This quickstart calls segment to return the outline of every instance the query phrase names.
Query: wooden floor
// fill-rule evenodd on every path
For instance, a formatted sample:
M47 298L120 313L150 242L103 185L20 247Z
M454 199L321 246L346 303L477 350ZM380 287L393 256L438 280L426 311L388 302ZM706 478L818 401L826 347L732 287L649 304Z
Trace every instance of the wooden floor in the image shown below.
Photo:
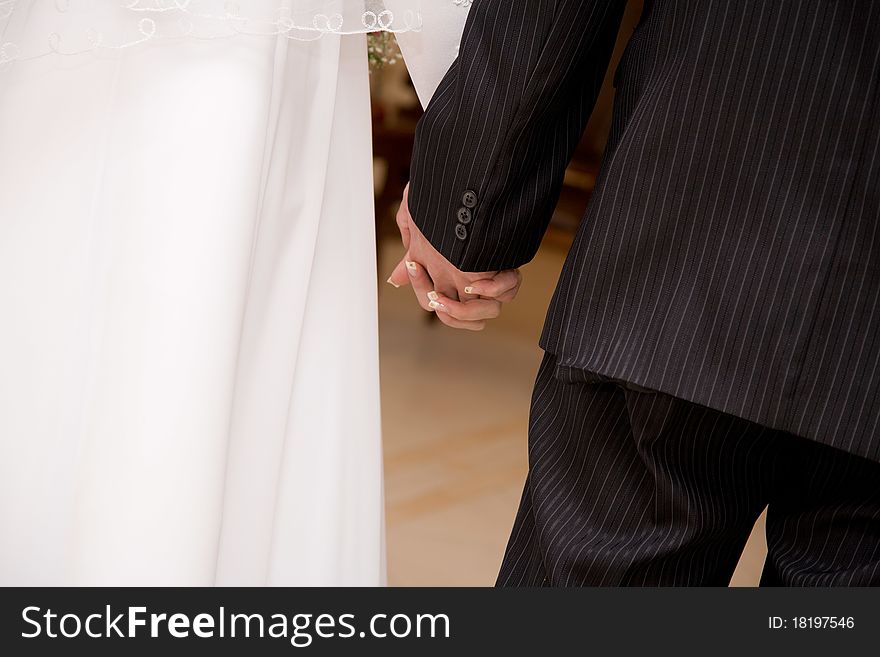
M519 500L526 469L526 438L530 392L541 356L537 343L544 315L564 258L564 250L550 243L524 271L525 283L519 298L487 331L476 333L457 331L427 321L426 313L416 306L410 290L383 285L380 294L381 362L385 454L389 584L400 586L492 586ZM756 586L764 557L763 525L758 522L731 585ZM380 248L381 272L389 272L402 254L398 243L390 240Z

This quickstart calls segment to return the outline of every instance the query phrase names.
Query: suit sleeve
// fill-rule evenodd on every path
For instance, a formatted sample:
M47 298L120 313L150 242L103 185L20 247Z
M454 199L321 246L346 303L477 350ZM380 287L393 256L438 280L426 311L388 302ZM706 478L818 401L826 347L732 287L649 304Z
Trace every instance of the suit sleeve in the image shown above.
M416 224L433 245L459 270L475 272L515 268L534 258L559 196L565 169L582 135L604 77L622 17L625 0L473 0L458 57L445 76L417 127L410 177L409 209Z

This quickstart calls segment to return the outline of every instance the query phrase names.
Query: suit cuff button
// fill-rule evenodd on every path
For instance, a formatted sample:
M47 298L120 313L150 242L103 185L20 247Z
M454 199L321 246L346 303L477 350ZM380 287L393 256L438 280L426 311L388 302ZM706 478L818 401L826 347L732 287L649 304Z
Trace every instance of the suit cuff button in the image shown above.
M463 207L458 209L457 214L457 218L460 224L466 225L470 223L472 219L472 212L467 208Z
M458 239L463 241L467 239L468 232L466 226L462 224L458 224L455 228L455 234Z
M462 198L462 202L465 208L472 209L476 207L478 200L478 198L475 192L471 190L467 190L464 194Z

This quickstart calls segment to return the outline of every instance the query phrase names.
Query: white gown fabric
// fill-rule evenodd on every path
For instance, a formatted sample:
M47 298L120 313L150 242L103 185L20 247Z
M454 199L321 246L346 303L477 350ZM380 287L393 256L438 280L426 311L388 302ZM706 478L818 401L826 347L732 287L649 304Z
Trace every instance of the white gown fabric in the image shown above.
M369 95L364 36L327 35L312 41L260 36L159 41L117 52L36 58L0 72L0 585L381 585L385 580L378 372L376 286ZM461 30L462 8L453 1L454 12L424 32ZM424 52L428 72L449 65L454 52Z

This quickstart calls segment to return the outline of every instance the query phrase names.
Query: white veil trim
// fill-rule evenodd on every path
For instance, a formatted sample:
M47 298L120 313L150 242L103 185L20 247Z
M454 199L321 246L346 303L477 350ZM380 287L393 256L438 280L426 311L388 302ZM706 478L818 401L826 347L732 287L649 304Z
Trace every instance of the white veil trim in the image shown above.
M421 31L423 24L421 3L451 3L458 6L468 6L472 0L393 0L393 10L385 0L0 0L0 66L54 54L77 55L89 52L121 50L162 39L219 39L240 36L263 36L305 41L319 39L326 35L348 35L382 31L400 34Z

